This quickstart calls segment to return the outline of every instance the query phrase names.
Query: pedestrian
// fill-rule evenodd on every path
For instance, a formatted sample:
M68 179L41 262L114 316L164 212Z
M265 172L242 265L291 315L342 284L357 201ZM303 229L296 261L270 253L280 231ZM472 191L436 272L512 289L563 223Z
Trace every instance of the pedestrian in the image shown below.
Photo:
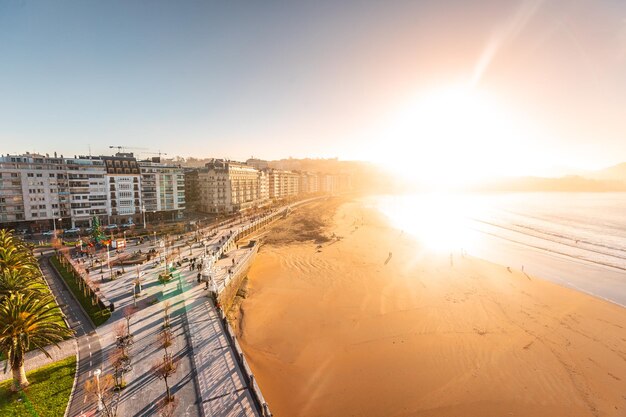
M200 283L201 279L201 274L199 271L197 274L197 282Z

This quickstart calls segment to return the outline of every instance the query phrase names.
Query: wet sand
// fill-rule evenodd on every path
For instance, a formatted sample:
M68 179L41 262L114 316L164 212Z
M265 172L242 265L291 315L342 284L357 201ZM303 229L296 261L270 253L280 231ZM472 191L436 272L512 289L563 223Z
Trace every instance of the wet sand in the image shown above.
M377 212L356 201L343 202L335 199L303 207L271 230L249 274L249 296L241 305L240 326L241 344L269 405L276 417L305 416L626 416L626 309L621 307L514 270L477 259L455 255L451 266L449 254L432 254L406 234L390 227Z

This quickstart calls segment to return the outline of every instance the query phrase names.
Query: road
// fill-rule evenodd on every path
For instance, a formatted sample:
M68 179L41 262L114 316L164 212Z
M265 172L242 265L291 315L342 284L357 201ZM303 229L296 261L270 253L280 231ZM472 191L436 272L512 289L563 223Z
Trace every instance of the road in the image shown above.
M71 329L75 331L78 347L78 366L73 395L70 402L67 415L74 416L88 415L94 411L96 402L89 398L84 389L86 381L91 378L94 370L102 366L102 355L100 339L90 320L50 263L51 252L42 253L39 262L44 276L57 300L61 304L61 308L66 317Z

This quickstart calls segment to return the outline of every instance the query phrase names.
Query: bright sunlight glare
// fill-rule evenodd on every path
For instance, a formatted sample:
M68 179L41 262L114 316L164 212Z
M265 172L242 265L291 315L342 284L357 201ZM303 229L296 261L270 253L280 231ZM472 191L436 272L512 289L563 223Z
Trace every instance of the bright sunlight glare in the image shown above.
M421 193L421 194L384 197L378 200L379 209L385 216L389 218L393 226L417 238L423 245L436 252L444 252L462 250L471 251L479 242L479 234L474 231L471 226L471 218L483 208L479 205L480 200L464 194L438 193Z
M544 152L537 152L539 136L531 131L528 125L517 119L491 96L479 90L462 86L456 86L420 95L406 103L385 122L375 152L372 158L403 178L427 185L443 187L469 184L504 175L519 175L536 171L542 167Z

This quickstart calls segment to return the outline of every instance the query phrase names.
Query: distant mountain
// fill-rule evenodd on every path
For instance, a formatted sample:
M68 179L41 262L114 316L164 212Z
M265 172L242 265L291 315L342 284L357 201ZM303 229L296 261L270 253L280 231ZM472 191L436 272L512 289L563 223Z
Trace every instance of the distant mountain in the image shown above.
M606 168L602 170L589 172L584 175L585 177L595 179L603 180L626 181L626 162Z
M599 192L626 191L626 181L622 181L609 179L596 179L586 178L579 176L568 176L559 178L525 177L502 179L478 186L473 190L484 192Z

